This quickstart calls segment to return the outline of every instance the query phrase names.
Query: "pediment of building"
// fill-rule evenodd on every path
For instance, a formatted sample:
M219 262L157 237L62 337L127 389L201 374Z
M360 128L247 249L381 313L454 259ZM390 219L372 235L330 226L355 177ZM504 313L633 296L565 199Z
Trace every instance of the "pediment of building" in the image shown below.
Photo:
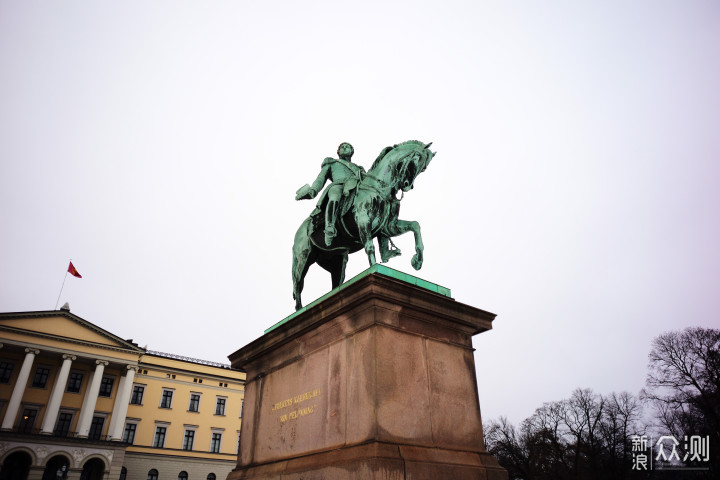
M0 337L9 335L17 336L42 337L46 339L60 342L64 341L132 351L143 351L139 347L71 313L62 311L51 311L47 312L28 312L4 314L0 314Z

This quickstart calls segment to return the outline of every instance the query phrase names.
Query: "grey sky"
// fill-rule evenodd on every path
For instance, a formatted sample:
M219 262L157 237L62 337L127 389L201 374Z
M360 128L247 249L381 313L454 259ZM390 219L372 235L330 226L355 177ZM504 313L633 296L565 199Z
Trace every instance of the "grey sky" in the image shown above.
M74 313L113 332L156 350L221 361L293 311L289 254L295 230L313 208L313 201L294 202L295 189L313 180L324 157L333 155L341 140L355 145L355 161L367 168L383 147L413 138L432 143L438 155L403 200L400 218L421 221L426 248L424 269L416 273L410 268L411 234L395 241L405 254L387 265L449 287L457 300L499 314L493 331L474 338L483 418L505 415L518 422L543 402L567 397L575 387L637 392L643 385L650 340L660 332L692 325L718 327L720 266L720 3L692 1L406 2L46 2L4 1L0 3L0 193L1 311L52 310L70 257L84 278L68 278L60 303L69 301ZM308 302L329 290L330 276L316 267L309 272L304 298ZM365 255L350 256L349 277L368 267Z

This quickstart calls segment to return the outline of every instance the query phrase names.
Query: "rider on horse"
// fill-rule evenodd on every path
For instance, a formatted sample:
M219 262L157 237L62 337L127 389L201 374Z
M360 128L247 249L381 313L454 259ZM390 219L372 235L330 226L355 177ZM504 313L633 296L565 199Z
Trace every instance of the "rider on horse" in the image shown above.
M321 166L321 171L311 186L307 184L296 191L296 200L315 198L328 179L333 183L324 191L319 200L313 215L318 214L322 209L327 197L327 205L325 209L325 242L327 246L331 245L333 238L337 235L336 224L338 213L339 201L355 189L365 173L364 168L351 162L351 158L354 152L353 146L345 142L338 147L337 153L340 158L336 159L329 157L325 158Z

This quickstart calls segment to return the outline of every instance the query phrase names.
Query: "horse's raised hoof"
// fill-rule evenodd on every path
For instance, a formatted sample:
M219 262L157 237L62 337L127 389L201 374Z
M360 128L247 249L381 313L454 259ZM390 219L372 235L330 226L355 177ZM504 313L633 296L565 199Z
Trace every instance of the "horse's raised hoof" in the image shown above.
M401 250L399 249L393 249L395 250L391 250L381 251L381 259L382 263L387 263L390 259L401 255Z
M415 270L419 270L421 267L423 262L421 257L417 254L416 253L411 260L411 264L412 266Z

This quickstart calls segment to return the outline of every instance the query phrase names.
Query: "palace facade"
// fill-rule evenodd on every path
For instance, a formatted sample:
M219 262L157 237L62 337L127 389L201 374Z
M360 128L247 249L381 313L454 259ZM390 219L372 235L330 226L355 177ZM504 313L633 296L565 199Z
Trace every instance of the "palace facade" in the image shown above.
M227 365L147 350L130 340L125 340L71 313L68 306L60 310L0 314L0 480L224 480L236 463L243 405L245 374Z

